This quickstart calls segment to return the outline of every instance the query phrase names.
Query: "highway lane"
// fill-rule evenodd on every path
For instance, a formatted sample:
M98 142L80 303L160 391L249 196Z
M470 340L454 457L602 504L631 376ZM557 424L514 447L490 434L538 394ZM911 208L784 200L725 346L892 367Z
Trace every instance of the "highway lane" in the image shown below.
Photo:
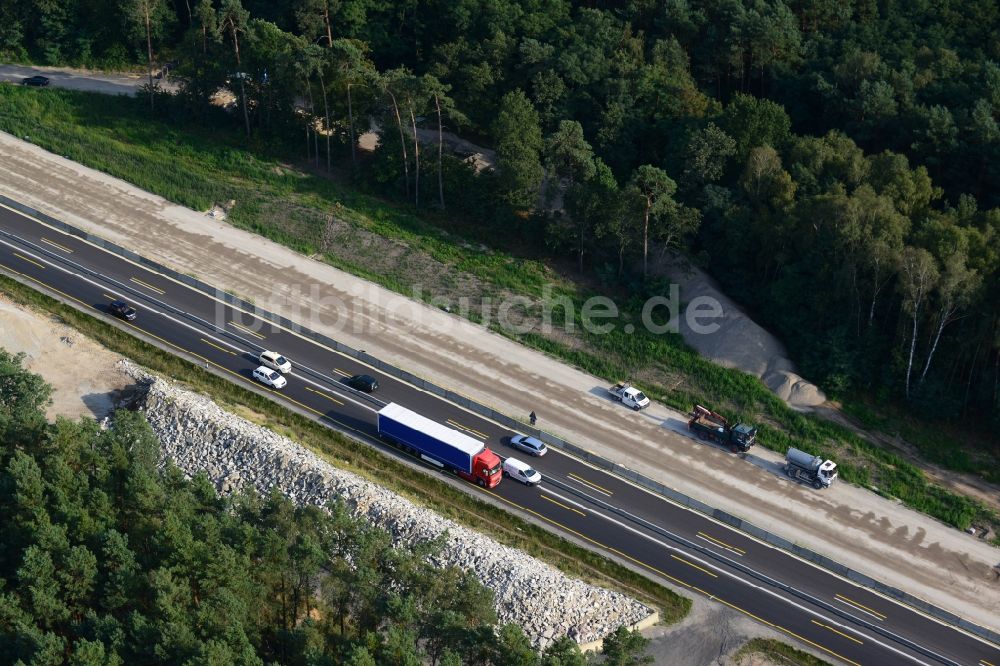
M1000 650L812 566L698 514L682 508L554 450L545 458L532 461L547 479L541 488L530 490L508 480L489 496L646 571L725 603L849 663L898 663L914 651L878 630L906 637L942 657L918 655L916 663L963 663L1000 666ZM33 280L63 293L81 308L104 313L111 298L123 297L138 307L140 316L129 326L228 374L234 381L255 384L249 376L261 348L274 348L289 356L295 365L288 387L275 397L291 401L300 410L364 437L374 437L374 410L384 401L394 400L479 438L503 455L508 453L500 442L510 432L449 402L372 369L294 333L235 310L213 298L1 207L0 228L23 239L24 243L0 238L0 264L29 282ZM373 399L344 387L338 379L359 372L377 375L383 387ZM66 261L102 273L99 278ZM803 594L788 594L787 585Z

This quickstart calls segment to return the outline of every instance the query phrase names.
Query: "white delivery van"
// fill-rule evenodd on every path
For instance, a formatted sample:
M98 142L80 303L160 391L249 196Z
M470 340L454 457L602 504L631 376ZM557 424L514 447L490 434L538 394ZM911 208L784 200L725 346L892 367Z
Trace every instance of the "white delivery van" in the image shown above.
M541 475L528 464L513 457L508 457L503 463L502 467L504 476L507 476L527 485L537 485L542 479Z

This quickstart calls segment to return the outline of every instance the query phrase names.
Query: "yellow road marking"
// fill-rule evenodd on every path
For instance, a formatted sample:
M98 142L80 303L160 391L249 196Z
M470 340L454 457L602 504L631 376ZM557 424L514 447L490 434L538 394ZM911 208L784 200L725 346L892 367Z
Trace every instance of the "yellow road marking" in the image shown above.
M446 422L459 429L467 432L471 435L477 437L481 439L488 439L488 435L482 433L476 430L469 427L463 425L449 418Z
M697 535L718 545L724 548L736 551L741 555L746 553L746 551L742 549L728 544L703 532L699 531Z
M490 495L499 501L515 507L580 538L600 548L616 554L634 563L682 586L694 590L709 599L713 599L766 625L772 627L854 666L861 665L819 644L737 606L722 598L649 565L631 556L568 527L538 512L513 502L487 489L479 489L483 492ZM281 394L249 380L241 375L210 360L194 352L185 349L154 334L143 331L136 326L127 322L121 322L148 336L154 338L169 346L196 357L243 381L257 386L276 395ZM81 300L0 263L0 267L39 284L48 289L80 304L87 308L96 309ZM343 423L293 399L283 396L288 401L298 405L322 418L366 437L367 434L348 424Z
M230 321L229 324L234 327L237 328L245 333L256 337L259 339L264 339L265 336L254 331L243 325L237 323L233 321Z
M591 487L607 494L608 495L614 495L613 491L605 488L597 484L582 478L571 472L568 476L579 482L587 485Z
M547 496L543 494L541 497L567 510L572 511L582 516L586 517L585 513L575 508L568 505L562 503Z
M202 342L218 350L231 355L236 355L236 353L232 351L203 338L199 338Z
M227 301L163 273L159 273L144 265L88 240L74 236L76 240L110 256L115 260L130 264L140 269L156 275L160 278L171 282L197 295L256 319L261 319L257 315ZM270 322L275 329L295 336L308 343L349 360L362 363L376 369L357 358L300 333L293 327L286 327L274 322ZM0 207L8 210L14 214L56 233L72 236L33 216L0 203ZM322 418L326 419L350 430L364 435L366 434L354 427L321 414ZM455 387L437 384L448 391L469 400L473 400ZM438 395L410 383L416 389L429 395ZM430 382L429 377L413 374L414 377ZM200 280L195 274L189 272L187 276ZM60 291L65 296L82 303L83 302ZM624 478L623 480L642 490L642 488ZM469 410L463 410L475 416L480 416ZM12 269L7 269L21 276L21 273ZM594 451L588 451L591 455L598 456ZM54 289L41 282L46 288ZM337 370L346 376L350 374ZM571 455L563 451L563 455Z
M979 663L983 666L994 666L994 665L984 659L981 659Z
M330 417L324 413L276 391L249 379L195 352L182 347L165 339L144 330L126 321L121 321L120 324L131 327L141 334L155 339L166 345L197 358L206 364L214 366L220 370L247 383L280 397L287 401L315 414L321 418L346 428L363 436L369 435L348 424L339 421ZM6 269L14 274L19 275L69 299L78 302L86 308L101 311L79 299L30 276L15 270L1 263L0 268Z
M72 254L73 250L68 248L53 241L44 237L40 237L41 241L50 245L64 252Z
M884 614L860 603L839 594L835 594L835 598L843 602L856 607L874 615L883 620L888 617Z
M340 405L344 405L345 404L341 401L324 392L316 390L308 386L303 387L309 391L323 397Z
M333 368L334 373L335 372L345 377L353 376L348 373L338 368Z
M119 300L118 297L110 295L106 293L103 293L103 295L106 299L113 300L111 301Z
M135 277L131 277L130 281L158 293L162 295L165 294L165 291L161 289L147 283Z
M811 620L812 623L821 627L823 627L839 635L860 645L864 645L862 641L849 635L834 628L819 622L815 620Z
M17 252L13 252L14 256L15 256L40 268L44 269L45 267L44 265L27 257L24 256Z
M654 567L615 548L606 545L592 538L562 524L548 517L543 514L511 501L487 489L479 489L483 492L490 495L500 502L505 503L534 516L602 549L609 551L617 555L682 586L697 592L711 600L715 600L761 623L783 632L801 641L825 652L853 666L862 666L857 662L849 659L824 646L750 612L720 597Z
M718 575L704 568L685 559L674 554L670 554L672 558L711 576L717 578Z
M30 280L67 298L75 301L86 307L96 309L92 306L79 299L53 287L29 275L23 273L3 264L0 264L0 268L3 268L26 279Z

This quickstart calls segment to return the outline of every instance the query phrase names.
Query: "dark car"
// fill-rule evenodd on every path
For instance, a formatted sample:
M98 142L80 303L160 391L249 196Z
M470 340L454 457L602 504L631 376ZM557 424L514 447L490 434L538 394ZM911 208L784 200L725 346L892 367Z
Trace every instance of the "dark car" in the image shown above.
M117 299L110 304L109 309L112 314L130 322L136 318L136 310L125 302Z
M352 388L364 392L371 393L377 390L379 386L378 381L372 376L364 374L355 375L345 380L345 383Z
M50 79L47 77L39 75L29 77L25 78L21 81L22 85L40 87L49 85Z

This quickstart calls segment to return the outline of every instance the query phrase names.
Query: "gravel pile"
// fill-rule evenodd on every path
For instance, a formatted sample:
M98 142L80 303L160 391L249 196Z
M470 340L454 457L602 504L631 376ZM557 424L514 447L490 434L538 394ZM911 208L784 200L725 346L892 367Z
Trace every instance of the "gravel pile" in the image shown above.
M499 622L519 624L535 645L542 648L557 638L568 635L581 645L602 639L621 625L635 624L654 613L650 608L627 596L570 578L551 566L445 518L352 473L340 470L288 439L227 412L208 399L153 376L127 361L121 362L127 373L149 388L141 407L161 443L161 454L190 476L204 471L221 492L231 492L245 485L267 494L274 486L296 503L323 505L339 497L353 514L389 532L398 548L448 532L447 539L435 565L454 565L473 572L494 594Z

